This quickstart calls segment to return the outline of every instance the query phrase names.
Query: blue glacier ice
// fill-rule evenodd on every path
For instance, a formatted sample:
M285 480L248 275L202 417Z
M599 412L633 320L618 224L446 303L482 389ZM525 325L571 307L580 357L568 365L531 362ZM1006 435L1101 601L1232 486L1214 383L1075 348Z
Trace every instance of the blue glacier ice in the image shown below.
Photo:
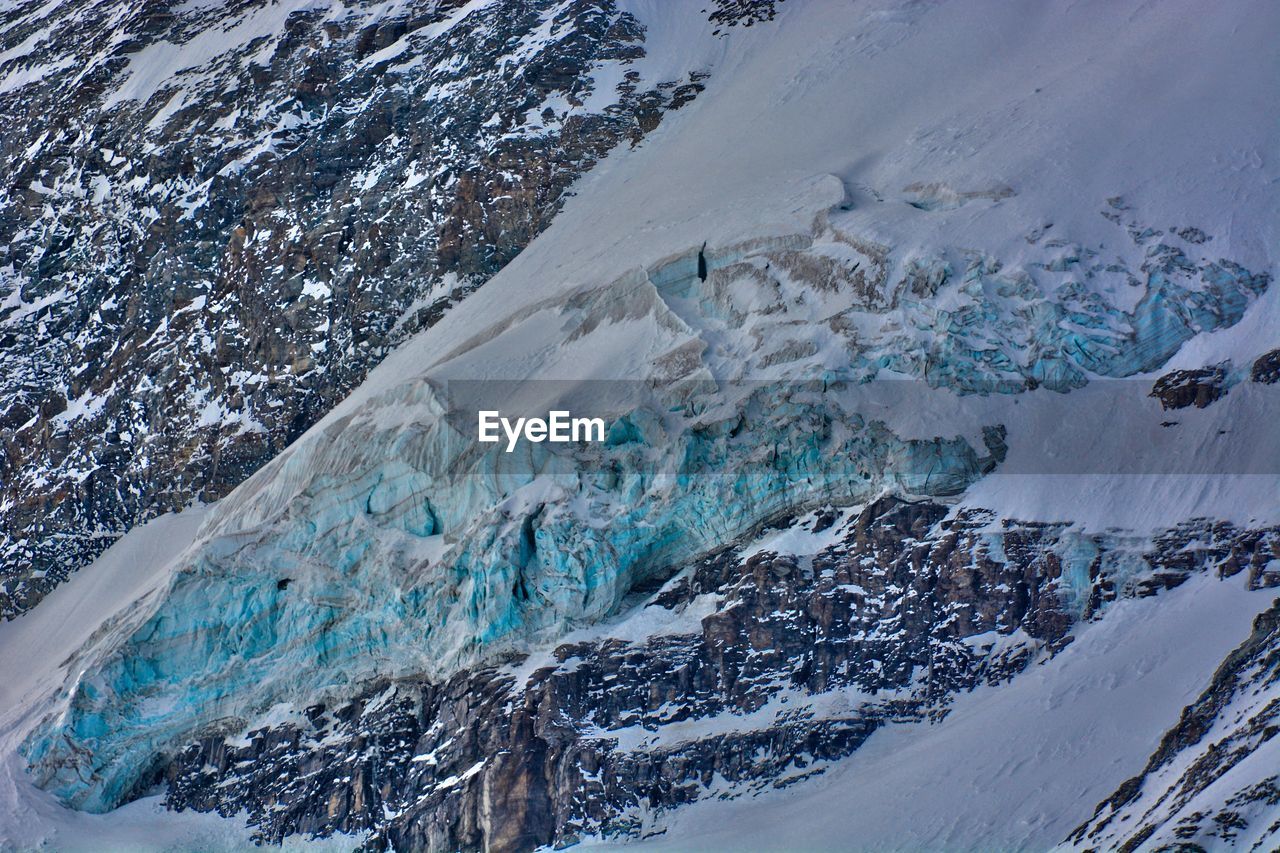
M217 509L167 585L70 687L65 712L39 726L23 747L37 781L77 808L103 812L135 796L160 758L204 730L237 731L279 702L308 703L343 696L376 679L443 678L461 666L512 651L609 614L637 581L738 538L766 519L813 504L851 505L886 493L956 496L1001 460L1003 426L990 423L980 443L958 436L940 422L933 438L902 438L877 419L845 405L836 389L890 372L963 393L1014 393L1037 385L1068 392L1096 376L1124 376L1155 369L1194 334L1233 324L1270 281L1224 260L1194 267L1171 250L1151 255L1145 293L1129 313L1113 306L1080 278L1053 287L981 255L915 261L896 279L875 248L817 226L814 234L691 252L628 276L625 288L644 297L605 317L597 297L569 299L561 310L585 341L641 321L686 339L662 365L698 382L679 388L676 402L658 393L611 412L607 442L593 445L521 444L514 453L476 443L467 423L450 418L448 397L435 379L415 376L322 423L243 485ZM1090 542L1063 540L1065 595L1087 588ZM771 380L757 385L731 382L754 374Z
M246 519L261 509L256 525L224 531L215 518L189 563L174 577L159 608L103 663L77 683L66 716L30 741L26 752L41 783L78 808L100 812L128 799L155 755L201 726L237 727L283 698L335 695L371 679L413 675L442 676L470 660L608 613L637 580L744 534L757 522L806 503L852 503L887 488L904 493L957 494L997 460L959 438L905 441L854 414L834 420L821 395L768 386L743 404L741 417L692 425L675 435L663 435L662 417L645 411L615 421L610 443L561 450L531 444L510 455L495 448L475 456L462 476L444 477L439 461L474 452L473 436L458 434L446 419L389 430L348 424L250 481ZM306 476L291 503L280 507L271 488L254 495L255 487ZM431 407L431 387L421 384L407 397L378 403Z

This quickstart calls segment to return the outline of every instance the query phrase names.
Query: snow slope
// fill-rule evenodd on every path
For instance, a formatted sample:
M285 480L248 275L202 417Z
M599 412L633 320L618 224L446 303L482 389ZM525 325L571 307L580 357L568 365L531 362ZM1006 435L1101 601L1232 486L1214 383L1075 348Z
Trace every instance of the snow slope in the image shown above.
M817 213L850 197L849 226L895 248L896 259L950 245L976 248L1011 262L1040 259L1024 236L1051 221L1053 235L1085 246L1109 242L1106 199L1118 197L1154 218L1155 227L1198 222L1215 234L1212 250L1248 266L1269 267L1280 230L1271 212L1271 184L1276 178L1267 83L1280 68L1268 44L1277 24L1273 5L1247 2L1222 15L1203 15L1194 2L1165 4L1087 2L1065 6L992 3L981 13L964 3L811 3L786 9L773 26L708 40L695 9L681 4L634 4L655 45L703 56L716 71L710 98L666 124L643 147L606 161L583 181L556 222L481 294L460 308L453 322L407 346L347 401L348 407L417 372L486 323L580 284L606 283L633 265L643 265L702 244L727 245L755 236L804 232ZM1016 193L996 204L983 197L921 211L906 188L917 183L976 193L1007 185ZM1133 252L1112 239L1109 252Z
M1270 42L1280 18L1274 3L1243 2L1224 15L1202 16L1196 3L1088 2L1066 5L926 3L790 3L774 24L715 38L693 4L629 3L649 28L652 65L700 60L712 73L706 94L634 149L613 154L581 181L555 223L491 282L397 352L328 417L216 507L160 594L130 614L144 628L118 632L72 694L69 713L42 725L24 747L41 782L81 807L103 811L125 799L154 754L209 726L239 726L276 704L342 695L375 678L449 672L609 615L636 580L746 532L770 515L810 503L852 504L884 492L943 496L1025 517L1145 530L1198 514L1275 521L1280 481L1265 429L1274 400L1250 385L1165 434L1147 384L1189 340L1199 365L1230 357L1235 374L1280 340L1258 313L1273 314L1277 240L1269 92L1278 66ZM1116 682L1095 694L1098 713L1115 714L1136 696L1160 697L1152 717L1133 716L1095 754L1070 751L1080 732L1017 715L1018 693L976 694L921 742L1018 788L1032 776L1006 776L998 759L964 754L983 713L1035 729L1025 771L1054 757L1070 781L1131 736L1136 761L1247 627L1264 598L1218 588L1138 606L1090 633L1101 646L1068 650L1045 678L1017 682L1031 703ZM450 422L449 382L566 379L569 385L529 383L519 404L536 409L610 379L619 396L593 399L620 428L605 450L557 452L544 446L509 456L475 447L466 420ZM875 416L836 392L806 399L800 380L860 382L874 377L918 379L919 403ZM1042 397L1058 451L1093 464L981 478L1006 457L995 425L1008 428L1008 464L1025 461L1046 438L1021 408ZM1136 406L1110 430L1076 394L1125 376ZM1182 637L1179 616L1194 598L1217 629L1179 654L1156 654L1157 638ZM1001 814L1000 798L977 797L971 822L921 825L939 843L976 844L980 817ZM1052 801L1041 799L1008 843L1040 845L1064 827L1037 817ZM1203 453L1207 471L1161 468L1160 435L1184 452ZM637 379L675 387L682 412L640 392ZM887 840L893 813L888 803L858 831ZM852 762L892 762L874 747L915 737L888 732ZM904 765L903 790L935 777L932 764ZM1254 432L1215 447L1206 443L1231 420ZM1149 654L1105 655L1109 632ZM958 397L975 392L1011 394L976 410ZM1125 480L1108 479L1113 461L1142 462ZM736 381L764 379L774 383L738 393ZM833 785L826 809L850 793ZM868 763L877 787L889 768ZM1115 786L1110 775L1083 799Z
M1160 598L1122 601L1104 620L1083 626L1068 649L999 687L983 687L960 697L942 723L892 725L875 732L864 746L819 779L803 781L781 791L727 800L707 799L677 812L659 835L632 846L653 851L728 850L749 839L751 850L765 851L846 849L854 838L858 850L1045 850L1055 847L1092 814L1093 808L1139 767L1186 704L1194 700L1224 656L1248 636L1251 619L1274 602L1274 594L1246 591L1240 584L1199 577ZM611 848L613 843L584 843L584 850Z

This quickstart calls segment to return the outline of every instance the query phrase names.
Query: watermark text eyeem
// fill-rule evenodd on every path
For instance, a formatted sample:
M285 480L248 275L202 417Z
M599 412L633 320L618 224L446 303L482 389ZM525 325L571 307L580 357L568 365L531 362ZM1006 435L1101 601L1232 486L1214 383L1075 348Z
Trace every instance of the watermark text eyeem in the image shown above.
M562 410L550 411L546 419L538 417L519 417L513 421L494 410L479 410L478 415L478 441L486 443L498 443L502 439L499 430L507 437L505 452L512 452L521 437L533 443L547 441L555 443L586 442L603 442L605 437L605 422L603 418L573 417L569 411Z

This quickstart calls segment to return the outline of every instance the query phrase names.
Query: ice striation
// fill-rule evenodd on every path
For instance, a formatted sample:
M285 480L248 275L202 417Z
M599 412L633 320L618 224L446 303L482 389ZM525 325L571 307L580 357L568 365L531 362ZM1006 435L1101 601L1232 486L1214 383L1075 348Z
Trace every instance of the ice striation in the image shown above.
M990 257L969 258L957 274L944 251L936 262L893 264L891 253L839 230L838 217L820 217L811 233L692 250L594 289L588 286L493 325L415 376L342 408L253 477L214 513L162 596L123 641L101 651L69 687L68 707L30 738L24 748L39 782L79 809L107 810L139 794L162 758L199 731L234 729L281 702L324 702L359 691L376 680L417 676L433 680L613 613L634 586L734 539L771 518L811 505L848 506L885 494L943 497L960 493L1003 459L1007 426L988 422L969 437L903 437L857 407L856 388L882 371L921 378L940 393L1017 392L1043 385L1066 392L1093 375L1126 375L1155 367L1194 334L1233 324L1270 280L1226 260L1190 264L1181 249L1161 242L1149 250L1144 294L1129 312L1078 286L1052 286L1055 264L1015 274ZM609 436L603 445L525 444L515 453L476 443L463 388L489 389L482 366L486 350L550 325L564 332L564 352L625 352L625 381L526 382L527 406L608 406ZM1066 571L1058 594L1084 607L1088 573ZM1084 263L1083 277L1129 274L1086 264L1080 250L1063 270Z
M702 69L671 67L670 78L655 79L646 66L645 26L613 2L310 2L178 3L132 10L94 2L29 2L0 9L0 161L7 177L0 198L0 619L20 614L133 525L155 514L222 497L317 421L398 343L431 324L514 257L559 211L566 187L616 145L634 145L704 88Z

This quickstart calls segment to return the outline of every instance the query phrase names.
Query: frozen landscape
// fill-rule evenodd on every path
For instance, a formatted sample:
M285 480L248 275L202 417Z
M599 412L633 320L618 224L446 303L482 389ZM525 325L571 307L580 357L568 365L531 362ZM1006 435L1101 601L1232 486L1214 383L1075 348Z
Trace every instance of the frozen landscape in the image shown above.
M1280 710L1280 364L1276 111L1278 8L1259 0L1208 10L1186 0L1016 4L727 0L711 2L184 2L144 11L102 0L0 4L0 105L8 186L0 191L0 354L6 399L0 426L0 848L491 850L622 846L674 850L1270 850L1280 845L1280 767L1270 763ZM604 442L483 444L475 434L478 409L542 416L558 409L605 419Z

